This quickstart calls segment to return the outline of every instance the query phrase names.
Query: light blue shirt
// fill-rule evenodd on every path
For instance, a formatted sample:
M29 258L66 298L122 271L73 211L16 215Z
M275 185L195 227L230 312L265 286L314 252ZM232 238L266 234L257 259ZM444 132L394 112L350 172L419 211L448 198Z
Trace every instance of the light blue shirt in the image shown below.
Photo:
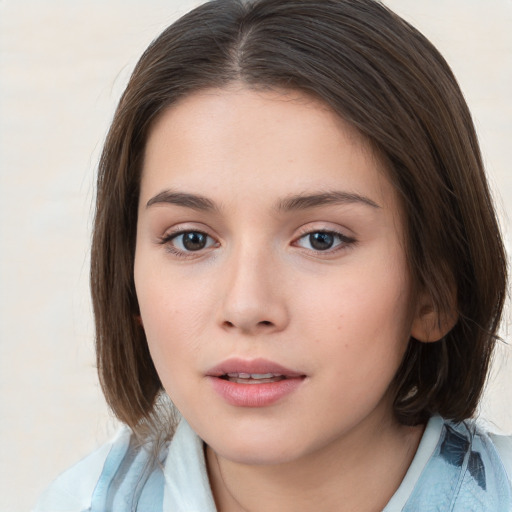
M181 420L170 445L161 452L158 462L143 448L137 446L128 428L122 429L114 439L61 475L41 498L34 512L216 512L207 474L202 440L194 433L185 420ZM429 421L416 454L403 481L383 512L512 512L512 437L491 436L478 429L473 421L455 424L436 416Z

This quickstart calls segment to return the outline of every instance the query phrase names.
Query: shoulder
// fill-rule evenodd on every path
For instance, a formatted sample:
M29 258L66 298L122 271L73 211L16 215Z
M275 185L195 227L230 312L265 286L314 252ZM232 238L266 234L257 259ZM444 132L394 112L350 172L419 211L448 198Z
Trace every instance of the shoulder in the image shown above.
M89 509L94 491L103 472L107 460L110 454L123 449L130 444L130 432L128 428L121 428L113 439L100 447L59 476L41 496L32 512L81 512Z
M489 433L472 419L458 424L447 422L443 441L441 445L440 454L449 465L456 462L461 471L457 482L459 486L455 495L453 508L454 512L470 510L470 506L480 505L482 511L512 511L512 484L510 468L512 461L512 438L505 436L496 436ZM456 458L457 448L452 447L460 447L460 455L464 455L463 461Z
M164 491L164 479L162 469L166 454L166 445L159 450L151 444L143 445L138 443L130 429L123 427L112 441L104 445L58 477L42 496L32 512L83 512L93 510L115 510L121 512L135 510L140 504L143 510L161 511Z
M447 427L457 431L469 441L468 449L470 462L472 458L481 459L484 466L488 473L496 478L503 480L504 486L507 482L510 488L512 484L512 436L508 435L499 435L491 433L476 421L469 420L457 425L447 422ZM468 470L472 470L471 465Z
M512 482L512 436L506 436L502 435L490 434L491 441L492 441L499 455L500 459L503 464L509 480Z
M135 510L150 510L154 512L165 510L186 510L192 512L212 512L216 510L208 479L204 455L203 442L183 419L179 424L170 442L158 442L141 445L128 428L123 428L111 442L106 444L61 475L41 497L39 502L32 512L79 512L102 511L131 512Z
M470 420L459 423L444 421L440 430L437 445L421 474L405 510L450 510L454 512L473 510L481 512L503 512L512 510L512 490L510 472L512 442L511 438L490 435L474 421Z

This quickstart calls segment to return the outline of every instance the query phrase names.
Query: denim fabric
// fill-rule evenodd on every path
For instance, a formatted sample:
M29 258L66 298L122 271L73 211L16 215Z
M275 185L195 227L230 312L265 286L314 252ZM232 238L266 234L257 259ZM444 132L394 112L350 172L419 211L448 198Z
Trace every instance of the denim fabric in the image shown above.
M142 447L136 445L133 436L123 443L114 444L104 464L102 473L92 496L90 512L104 512L108 511L125 512L145 511L158 512L162 511L165 482L160 461L155 461L151 455ZM159 459L164 460L166 454L164 451Z
M489 436L479 431L471 421L458 424L446 422L443 427L437 447L421 474L402 512L512 512L512 492L510 483L501 460Z
M163 448L157 461L144 447L138 447L128 429L124 429L115 440L63 474L48 491L33 512L215 512L215 506L209 483L204 455L203 442L182 419L170 446ZM508 450L498 452L491 437L478 429L471 420L457 424L434 417L429 421L416 455L406 476L384 512L512 512L512 487L505 466L511 468L512 450L512 439L502 438L500 443L505 442ZM78 484L88 479L91 473L100 477L86 485Z

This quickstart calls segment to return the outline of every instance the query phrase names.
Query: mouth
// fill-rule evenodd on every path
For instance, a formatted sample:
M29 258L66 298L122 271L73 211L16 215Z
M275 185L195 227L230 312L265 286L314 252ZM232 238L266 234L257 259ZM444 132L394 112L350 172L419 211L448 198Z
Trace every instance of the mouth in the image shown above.
M222 375L218 378L239 384L258 384L271 383L278 382L287 378L285 375L270 373L259 374L253 373L244 373L230 372L230 373Z
M206 375L208 377L215 377L232 382L242 384L257 384L277 382L287 379L305 378L305 375L300 372L292 370L272 361L264 359L258 359L248 360L237 358L230 358L209 370Z
M300 389L307 376L303 373L286 368L276 363L264 359L248 360L233 358L225 361L208 371L206 375L214 389L229 405L240 407L266 407L278 402Z

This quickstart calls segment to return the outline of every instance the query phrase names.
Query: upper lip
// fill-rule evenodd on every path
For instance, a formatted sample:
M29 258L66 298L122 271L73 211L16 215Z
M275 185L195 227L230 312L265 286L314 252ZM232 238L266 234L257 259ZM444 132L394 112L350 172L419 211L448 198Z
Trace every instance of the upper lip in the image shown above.
M207 371L206 375L212 377L219 377L231 373L262 374L270 374L281 375L288 378L299 377L303 377L304 374L287 368L277 363L262 358L248 360L237 358L230 358L220 363Z

